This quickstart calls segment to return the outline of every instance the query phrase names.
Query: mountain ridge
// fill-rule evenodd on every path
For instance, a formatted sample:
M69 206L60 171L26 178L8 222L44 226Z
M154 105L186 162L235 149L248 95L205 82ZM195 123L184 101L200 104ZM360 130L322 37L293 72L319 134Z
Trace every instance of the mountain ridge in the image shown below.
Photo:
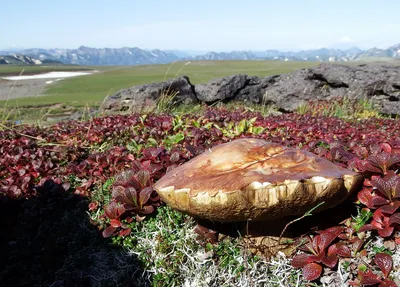
M202 55L196 55L192 56L180 50L162 50L158 49L146 50L136 47L106 48L94 48L85 46L81 46L76 49L68 49L56 48L52 49L32 48L22 50L17 53L14 51L0 51L0 55L5 55L8 57L20 58L27 57L27 64L36 64L34 62L54 61L61 62L65 64L90 65L128 65L165 64L180 60L184 61L197 60L271 60L294 61L305 61L336 62L379 59L387 60L400 59L400 43L384 49L374 48L364 50L354 47L345 50L328 48L323 48L311 50L303 50L295 52L290 51L286 52L277 50L253 51L208 52Z

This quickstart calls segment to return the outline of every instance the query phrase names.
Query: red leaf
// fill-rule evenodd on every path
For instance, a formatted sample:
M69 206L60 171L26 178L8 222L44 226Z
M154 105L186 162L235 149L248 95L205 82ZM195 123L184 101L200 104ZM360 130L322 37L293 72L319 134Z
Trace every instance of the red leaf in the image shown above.
M164 150L161 148L157 148L151 147L143 150L142 152L144 156L145 157L150 159L154 159Z
M338 261L338 257L335 255L330 255L328 256L323 258L322 263L327 266L331 268L335 267Z
M355 281L348 281L349 286L354 286L359 287L360 286L360 282L357 280Z
M105 238L109 237L115 232L117 228L113 227L114 226L110 226L108 227L105 229L104 229L102 233L103 237L105 237Z
M385 205L390 203L390 201L389 201L379 193L380 194L377 194L373 195L372 200L371 198L372 207L369 208L378 208L380 206Z
M119 202L123 202L125 197L125 187L121 185L117 185L119 186L113 186L111 193L113 198L117 201Z
M342 257L351 257L351 252L349 248L342 242L340 242L330 246L328 249L328 256L331 255L339 255Z
M400 226L400 213L397 213L393 214L392 217L391 215L389 219L389 223L390 225L399 224Z
M149 171L145 170L139 170L137 174L137 178L139 182L142 186L143 187L145 187L150 179L150 175Z
M359 253L360 256L364 257L368 256L368 253L366 249L362 249Z
M324 232L329 232L335 234L336 234L336 238L343 230L343 227L337 226L333 226L335 227L331 227L324 230Z
M310 262L312 262L321 263L323 260L325 256L325 252L322 252L317 255L310 255L309 258Z
M379 208L382 212L383 213L390 215L394 214L400 206L400 201L394 201L396 202L392 202L389 204L384 205Z
M92 180L88 180L84 182L83 182L80 187L83 189L88 189L92 186L93 182Z
M368 160L360 160L355 163L355 167L356 167L358 171L363 172L368 171L378 173L382 173L381 169L376 167L377 166L372 165Z
M140 169L149 170L151 165L151 160L146 160L141 162L135 161L136 164L137 162L136 166L137 164L140 166L137 166L137 171L142 170Z
M328 249L327 256L328 254L328 256L337 254L337 250L338 250L337 244L335 244L331 245Z
M142 189L139 194L139 207L141 207L145 205L148 201L150 199L151 195L154 190L150 187L146 187Z
M395 197L398 193L400 196L400 177L395 174L394 171L390 170L383 178L378 177L371 181L371 182L375 188L376 187L379 191L379 192L385 196L390 200Z
M316 237L320 236L318 244L318 251L321 252L325 250L338 236L342 231L343 229L340 227L334 227L323 231L317 236Z
M111 219L117 219L125 212L125 208L120 204L116 203L117 202L112 201L104 207L105 213L105 215Z
M154 173L161 171L163 169L163 165L161 164L155 164L153 162L149 168L149 169L152 174L156 174Z
M398 287L398 285L393 281L389 279L385 279L382 283L380 283L379 287Z
M380 145L383 151L388 152L386 153L391 153L392 149L390 145L386 143L381 143L381 145Z
M377 253L375 257L374 258L374 263L378 265L378 266L381 270L386 278L387 278L393 267L393 260L391 256L385 253Z
M154 206L150 205L145 205L147 206L143 206L140 210L140 212L139 210L140 214L147 215L153 213L155 209Z
M135 188L131 186L126 187L126 188L122 186L114 186L112 190L112 195L116 201L121 202L127 210L127 206L131 206L136 207L138 206L138 201L137 196L138 198L137 192Z
M26 184L30 182L31 178L32 177L28 175L24 175L26 176L22 177L22 184Z
M355 253L359 252L364 244L364 240L357 238L353 241L352 246L353 246L353 250Z
M394 230L394 227L388 226L382 229L378 229L378 234L382 237L388 237L392 235Z
M26 174L26 170L23 168L19 169L18 172L19 176L21 176L21 177Z
M319 253L319 246L321 241L321 237L318 233L318 235L314 236L311 243L312 247L312 250L309 250L313 253Z
M321 265L316 263L309 263L303 267L303 275L306 280L311 281L318 279L321 276L322 272L323 269Z
M372 166L378 167L382 170L383 174L386 174L389 167L396 163L400 162L400 155L395 154L391 154L387 152L383 151L383 152L378 153L367 158L367 162L368 160Z
M373 196L370 189L364 188L357 194L357 196L358 200L363 204L369 208L374 208L372 201Z
M291 262L291 265L295 268L303 268L306 264L311 263L311 260L309 260L310 255L305 253L300 253L302 254L296 254L298 255L294 256Z
M359 232L374 230L377 228L371 224L366 224L362 226L359 230Z
M375 211L373 215L373 219L372 224L374 225L378 224L380 225L384 224L385 217L386 218L388 217L383 214L381 209L379 209ZM375 220L375 224L374 222Z
M131 228L127 228L129 229L124 229L119 232L119 236L123 236L122 237L129 235L131 232Z
M121 227L121 222L117 219L112 219L111 218L110 223L111 226L116 228Z
M202 237L209 242L214 243L216 243L218 240L218 233L214 230L210 229L199 224L197 224L194 230L195 232L196 233Z
M91 211L95 210L98 206L98 202L91 202L89 205L89 211Z
M363 184L364 186L368 187L372 187L372 183L371 183L370 179L365 178ZM375 178L377 176L372 176L371 179Z
M374 274L371 270L366 271L368 272L362 274L361 283L363 285L369 286L381 283L382 281L383 280L379 279L378 275Z

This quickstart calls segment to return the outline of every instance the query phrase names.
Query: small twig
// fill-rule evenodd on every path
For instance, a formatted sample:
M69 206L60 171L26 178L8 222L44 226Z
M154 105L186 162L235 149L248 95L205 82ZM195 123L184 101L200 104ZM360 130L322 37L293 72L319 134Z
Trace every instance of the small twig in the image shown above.
M320 206L324 204L325 202L323 201L311 209L306 212L305 214L298 218L293 220L286 224L279 237L278 244L281 244L281 240L285 231L286 231L289 226L290 225L308 216L312 216L312 212Z

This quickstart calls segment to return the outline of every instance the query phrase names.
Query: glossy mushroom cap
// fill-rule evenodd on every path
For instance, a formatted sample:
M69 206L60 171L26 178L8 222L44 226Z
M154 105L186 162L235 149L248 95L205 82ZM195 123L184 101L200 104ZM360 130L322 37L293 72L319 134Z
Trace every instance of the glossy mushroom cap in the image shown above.
M228 222L248 220L266 220L291 215L301 215L321 202L326 201L317 211L333 207L345 200L363 180L362 176L354 172L340 167L325 159L308 152L293 148L286 147L263 140L250 138L244 138L216 146L173 170L160 179L154 186L159 195L167 204L176 209L195 217L224 222Z

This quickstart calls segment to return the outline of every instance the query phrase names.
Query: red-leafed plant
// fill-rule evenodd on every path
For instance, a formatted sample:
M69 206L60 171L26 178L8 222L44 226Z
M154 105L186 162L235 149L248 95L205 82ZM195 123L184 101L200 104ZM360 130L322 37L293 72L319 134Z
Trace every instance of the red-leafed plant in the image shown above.
M381 174L386 175L391 167L396 164L400 163L400 154L392 153L391 148L388 144L382 144L379 146L376 145L372 146L372 154L365 160L361 160L356 163L356 168L361 172L367 172Z
M110 219L110 226L103 230L103 233L102 233L104 237L108 237L112 235L118 228L123 227L124 227L120 221L120 217L125 211L124 207L119 203L112 201L104 207L104 215Z
M342 227L333 227L319 232L313 238L307 237L305 244L298 248L308 253L302 253L295 256L292 261L292 266L296 268L303 268L303 275L306 280L312 281L317 279L321 276L323 269L323 265L331 268L335 267L338 261L338 256L346 257L350 257L351 255L350 249L342 242L332 244L335 239L342 233L343 229Z
M151 186L153 182L149 171L143 169L136 172L133 170L128 170L119 175L113 185L112 192L112 196L115 201L121 203L126 211L131 211L138 215L147 215L152 213L156 207L160 205L160 199Z
M357 236L357 233L360 228L356 224L352 224L350 223L351 226L347 226L344 228L344 232L337 237L348 243L348 246L353 253L353 255L357 254L361 249L364 245L365 241Z
M371 209L376 209L374 213L372 222L363 226L359 231L372 230L377 230L380 236L385 237L391 236L396 226L400 224L400 213L397 212L400 206L400 177L393 171L389 169L384 177L374 176L370 181L366 180L364 185L368 185L358 194L359 201Z
M365 271L367 272L358 271L358 280L349 282L350 285L355 286L367 286L390 287L397 287L397 285L394 281L389 278L389 275L393 268L393 260L391 256L385 253L377 253L374 258L373 261L378 267L383 274L383 276L372 272L371 270Z
M149 161L145 161L144 164L134 160L133 168L125 171L116 177L116 179L112 186L112 199L110 203L105 206L105 216L110 219L110 226L103 231L103 236L108 237L110 236L119 229L128 229L129 228L122 223L122 219L132 220L132 215L139 221L143 220L145 216L154 212L156 207L161 206L160 198L156 192L152 189L154 175L162 168L158 165L152 165ZM123 234L127 233L122 230Z
M185 161L187 157L187 150L172 150L170 154L164 148L155 148L152 147L143 149L141 160L134 160L130 163L132 167L117 175L111 189L112 193L111 203L118 203L121 207L122 213L118 213L118 217L114 217L117 213L105 213L105 217L109 217L111 225L103 231L103 236L108 237L115 234L117 230L119 235L127 235L129 228L123 224L124 220L132 221L134 219L138 222L143 220L148 215L153 213L161 204L160 198L153 188L154 182L160 178L167 171ZM111 214L114 218L107 215Z

